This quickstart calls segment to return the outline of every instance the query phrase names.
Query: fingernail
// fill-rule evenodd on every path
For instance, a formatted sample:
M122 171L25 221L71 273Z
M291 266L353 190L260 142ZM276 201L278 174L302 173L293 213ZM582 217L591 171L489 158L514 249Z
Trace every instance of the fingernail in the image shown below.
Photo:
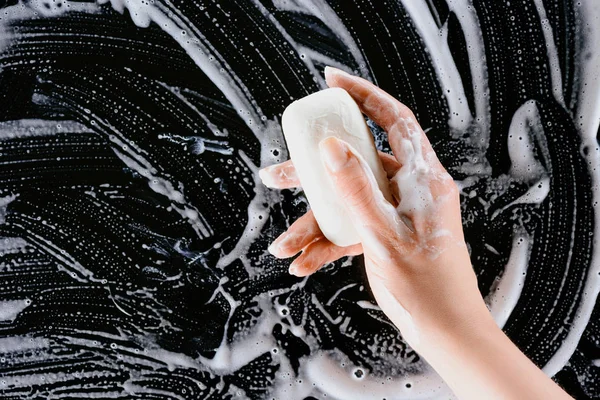
M333 172L337 172L344 168L350 159L349 148L344 142L334 137L330 137L323 140L319 143L319 147L321 156L328 168Z
M333 67L327 66L324 69L324 73L325 77L327 80L333 77L336 73L337 69Z
M289 268L289 274L291 275L298 276L298 266L293 263L292 263Z
M349 74L344 71L334 67L329 66L325 66L324 72L326 79L328 79L332 78L337 75L343 75L349 77L353 76Z
M284 233L275 240L268 248L269 253L278 258L282 258L285 253L286 246L290 241L294 239L294 235L288 233Z
M276 257L278 257L280 249L279 250L279 246L276 239L276 241L275 241L269 245L267 249L270 254Z
M264 185L270 188L274 188L275 186L273 178L270 172L271 167L266 167L258 171L259 176L261 180Z

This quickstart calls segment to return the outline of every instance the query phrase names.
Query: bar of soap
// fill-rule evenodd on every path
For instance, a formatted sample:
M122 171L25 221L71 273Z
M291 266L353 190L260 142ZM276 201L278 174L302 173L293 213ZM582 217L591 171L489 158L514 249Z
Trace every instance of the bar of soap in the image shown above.
M325 237L335 244L344 247L360 243L359 236L341 201L336 194L320 155L318 144L324 139L333 136L345 141L363 158L371 169L380 189L388 201L391 199L387 178L376 149L372 135L359 108L352 98L343 88L330 88L315 93L294 102L287 107L282 116L282 126L288 149L299 179L315 217Z

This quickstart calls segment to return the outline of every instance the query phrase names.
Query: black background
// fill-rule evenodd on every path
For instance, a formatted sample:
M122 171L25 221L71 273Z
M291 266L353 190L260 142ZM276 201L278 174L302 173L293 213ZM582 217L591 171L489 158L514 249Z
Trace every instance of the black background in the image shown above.
M261 132L278 131L280 114L290 102L322 88L317 77L328 62L366 76L413 109L442 162L456 180L478 177L465 193L476 190L477 197L462 196L465 232L482 293L487 294L508 261L514 232L524 230L535 238L523 293L504 330L537 365L544 366L563 341L573 321L591 263L594 217L590 167L582 156L578 120L581 63L591 45L581 28L578 2L543 1L556 44L562 79L563 106L554 99L543 32L533 1L474 1L487 58L487 81L477 83L471 75L465 33L457 17L442 0L425 1L439 26L447 29L449 46L459 71L471 111L475 117L474 84L484 84L489 90L489 145L482 148L477 139L483 134L475 121L463 132L449 128L449 108L429 54L411 19L399 1L326 1L355 41L367 64L361 64L332 27L319 18L319 10L289 11L278 6L279 2L174 0L155 4L187 19L190 41L195 34L212 47L215 64L228 65L222 73L234 88L244 87L255 113L265 118L249 122L171 36L158 26L136 27L127 11L121 15L106 4L93 13L75 10L82 2L0 2L6 42L0 55L0 119L3 123L0 147L0 195L16 197L6 207L0 233L6 239L0 260L0 299L29 299L31 303L14 320L0 322L0 337L44 338L51 345L31 351L3 350L0 376L17 383L0 387L0 398L83 398L91 392L121 398L168 398L167 392L187 398L229 398L229 384L242 388L250 398L267 398L278 362L269 351L235 372L219 375L188 368L147 367L142 349L155 347L192 357L212 357L228 325L229 342L256 324L264 310L256 304L260 294L270 294L273 302L286 303L296 322L307 316L307 334L323 349L337 349L352 362L374 374L402 375L406 370L363 350L377 337L390 337L390 354L418 366L418 356L404 345L396 331L381 320L385 316L359 308L355 301L371 299L358 258L350 266L330 265L308 280L301 289L288 290L299 281L286 274L289 261L277 261L265 252L267 245L307 208L301 192L270 192L260 207L265 219L259 236L245 252L246 265L239 259L220 269L216 262L237 245L249 220L247 210L256 194L253 166L261 164ZM549 195L540 205L516 205L494 215L528 190L531 184L509 177L508 129L515 111L527 101L535 101L544 131L535 138L535 153L552 180ZM597 306L577 349L556 380L577 398L600 398L599 369L591 361L600 358ZM186 198L178 205L191 205L201 213L212 233L202 236L174 209L172 201L148 186L151 179L179 182ZM271 334L297 374L304 356L316 351L314 342L307 343L277 324ZM356 282L327 311L352 317L351 335L324 319L312 302L313 295L325 302L340 288ZM150 179L118 155L141 156L154 170ZM229 321L230 306L222 296L208 302L220 283L240 304ZM219 141L231 154L197 150L204 140ZM272 142L268 163L285 160L284 143ZM42 371L59 377L30 384L23 377ZM122 384L132 383L164 394L125 391ZM467 173L464 164L485 165L485 170ZM380 129L373 127L382 149L387 149ZM491 243L499 254L489 252L484 244ZM218 135L212 124L228 135Z

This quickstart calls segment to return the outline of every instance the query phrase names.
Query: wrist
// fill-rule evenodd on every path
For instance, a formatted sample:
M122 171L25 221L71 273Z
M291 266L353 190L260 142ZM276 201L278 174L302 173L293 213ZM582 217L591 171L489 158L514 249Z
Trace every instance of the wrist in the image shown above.
M415 350L433 365L436 361L443 362L447 362L446 358L450 357L455 358L460 357L465 354L465 350L471 348L480 346L491 339L495 340L504 335L502 331L497 325L488 310L482 302L480 307L473 307L476 309L466 310L465 315L458 315L451 318L438 319L425 328L423 334L423 338Z
M438 329L432 331L423 344L420 349L415 349L424 359L442 378L449 386L454 393L459 393L457 382L462 382L467 376L475 382L488 380L483 378L479 375L490 375L485 366L489 359L498 360L503 351L499 348L506 348L506 337L490 316L489 319L484 317L479 320L469 322L465 321L453 327L442 330ZM463 397L466 398L483 398L479 397Z
M438 331L437 336L429 339L428 344L420 353L449 386L459 399L572 399L563 390L550 379L514 345L511 341L495 323L491 317L466 329L464 324L462 329L451 329L445 332Z

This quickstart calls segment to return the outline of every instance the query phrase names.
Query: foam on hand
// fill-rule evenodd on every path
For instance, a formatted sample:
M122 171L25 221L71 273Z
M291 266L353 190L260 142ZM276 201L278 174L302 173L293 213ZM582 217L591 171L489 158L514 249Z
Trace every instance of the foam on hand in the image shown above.
M335 244L344 247L359 243L359 236L342 201L336 194L323 162L320 157L319 144L322 140L333 136L347 142L365 161L373 173L379 187L386 199L391 199L387 178L376 149L372 135L358 106L347 92L340 88L330 88L312 94L294 102L286 108L282 118L282 127L292 161L301 184L316 219L325 237Z

